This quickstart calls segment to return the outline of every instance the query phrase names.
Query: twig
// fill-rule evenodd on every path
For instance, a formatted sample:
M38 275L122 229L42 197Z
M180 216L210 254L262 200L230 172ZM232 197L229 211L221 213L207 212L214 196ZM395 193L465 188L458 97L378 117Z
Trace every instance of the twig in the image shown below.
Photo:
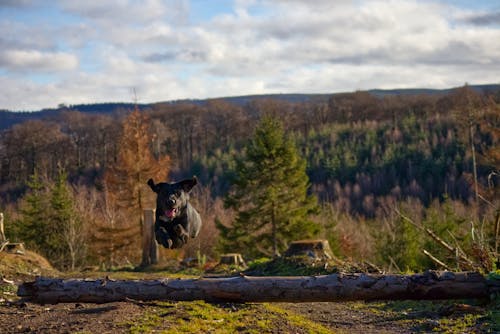
M446 269L446 270L450 270L450 269L446 264L435 257L429 252L427 250L423 249L423 253L427 256L436 264Z
M409 218L405 216L396 208L395 209L396 213L402 218L409 223L421 230L426 232L429 236L439 244L445 248L452 254L457 254L457 248L451 246L446 242L438 236L430 229L414 222ZM472 261L464 255L462 254L458 254L459 258L464 261L471 266L473 266L473 261Z
M424 227L416 223L411 219L408 217L404 215L396 208L395 207L395 212L402 218L409 223L414 226L421 230L423 230L425 231Z
M2 252L6 246L10 244L9 240L6 240L0 243L0 252Z
M457 240L453 233L451 231L447 230L448 233L451 237L455 243L455 254L457 258L457 263L459 268L460 266L460 264L458 260L461 259L464 261L468 262L467 264L471 265L472 267L474 263L470 260L468 261L463 259L467 259L467 255L466 254L461 248L459 245Z
M497 210L496 220L495 225L495 254L498 259L498 252L500 232L500 210Z
M398 272L402 272L398 265L397 265L395 261L392 257L393 256L389 256L389 258L391 265L393 265Z
M370 268L373 270L374 270L379 273L383 273L383 270L376 265L366 260L362 261Z

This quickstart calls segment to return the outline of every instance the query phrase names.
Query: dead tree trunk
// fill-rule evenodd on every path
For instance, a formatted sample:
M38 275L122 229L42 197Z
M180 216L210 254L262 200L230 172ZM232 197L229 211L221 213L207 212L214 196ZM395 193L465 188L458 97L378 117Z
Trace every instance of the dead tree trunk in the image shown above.
M4 231L4 217L3 213L0 212L0 244L1 244L6 241L6 239Z
M245 276L221 278L143 280L114 280L106 279L96 280L74 279L63 280L39 277L35 282L24 283L19 287L18 295L29 301L40 303L78 302L102 303L129 300L159 300L182 301L202 300L214 302L329 302L355 300L421 300L475 298L485 298L499 289L498 282L493 286L481 274L472 272L461 272L461 273L429 271L423 274L407 275L336 274L306 277L302 276L292 277L255 277Z
M142 259L141 266L145 267L152 264L156 264L158 261L158 247L155 239L154 232L154 210L150 209L144 209L143 212L142 240L143 249L142 252Z

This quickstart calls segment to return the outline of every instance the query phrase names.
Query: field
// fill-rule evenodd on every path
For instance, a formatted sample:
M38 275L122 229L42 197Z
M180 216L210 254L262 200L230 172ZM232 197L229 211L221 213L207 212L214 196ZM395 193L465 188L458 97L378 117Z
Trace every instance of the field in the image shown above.
M417 302L411 301L388 302L302 303L258 303L244 304L230 303L214 304L201 301L191 302L143 302L135 300L104 304L87 304L71 303L51 305L41 305L20 301L16 296L16 283L33 279L35 275L99 278L108 276L112 279L152 279L162 277L172 277L172 273L162 271L146 272L123 271L101 272L58 273L40 257L32 253L21 255L0 253L0 333L187 333L390 333L493 333L500 330L498 305L476 301L433 301ZM174 277L185 277L178 273Z

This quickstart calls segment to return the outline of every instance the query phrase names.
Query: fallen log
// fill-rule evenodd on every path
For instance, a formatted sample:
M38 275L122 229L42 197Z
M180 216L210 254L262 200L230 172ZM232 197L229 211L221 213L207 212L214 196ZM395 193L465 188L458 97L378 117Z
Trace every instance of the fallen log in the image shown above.
M494 289L499 290L498 281L493 285L480 274L473 272L442 272L428 271L422 274L407 275L343 274L335 274L319 276L275 277L260 277L244 276L220 278L139 280L122 280L100 279L96 280L80 279L59 279L39 277L33 282L23 283L18 290L18 295L28 301L44 304L70 302L87 303L102 303L132 300L150 300L183 301L204 300L210 302L330 302L354 300L422 300L476 298L487 298Z

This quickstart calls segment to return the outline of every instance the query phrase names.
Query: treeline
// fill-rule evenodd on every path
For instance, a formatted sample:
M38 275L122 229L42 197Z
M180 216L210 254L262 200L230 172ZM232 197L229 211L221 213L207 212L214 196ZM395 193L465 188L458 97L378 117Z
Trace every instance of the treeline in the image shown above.
M282 120L285 131L293 138L307 162L307 171L311 184L310 190L319 197L326 211L322 215L323 234L337 243L338 252L348 256L367 256L370 252L354 248L364 243L376 246L375 236L367 230L366 238L360 234L366 226L376 224L390 226L387 220L399 202L413 203L422 219L422 211L448 201L465 206L475 204L477 214L491 214L498 205L495 201L498 190L500 112L500 92L479 93L466 86L445 94L378 96L365 92L338 94L293 102L281 100L250 100L243 104L231 103L225 100L209 100L204 103L159 103L139 112L147 118L149 147L155 160L169 158L169 166L164 166L172 180L196 174L204 186L195 199L204 208L208 221L216 219L216 210L224 211L221 200L228 192L235 163L234 157L240 153L262 115L272 115ZM40 120L30 120L13 126L0 133L0 190L3 210L17 212L15 206L27 191L30 178L36 173L55 183L63 170L72 186L104 192L104 174L119 164L124 121L131 113L127 110L103 114L69 110ZM212 239L204 249L210 249L217 241ZM368 224L361 228L360 221Z

